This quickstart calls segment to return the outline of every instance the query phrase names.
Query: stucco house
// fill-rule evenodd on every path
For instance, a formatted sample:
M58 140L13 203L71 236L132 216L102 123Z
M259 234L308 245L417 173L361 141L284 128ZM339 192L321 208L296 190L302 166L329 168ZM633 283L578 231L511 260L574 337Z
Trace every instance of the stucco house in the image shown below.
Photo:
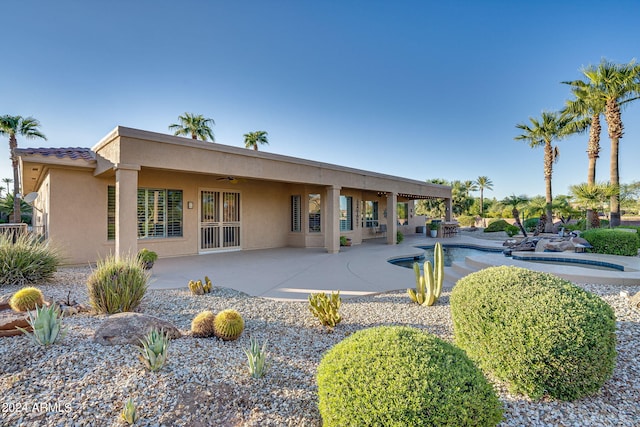
M314 161L123 127L117 127L92 148L18 148L23 194L38 193L33 205L33 227L61 247L68 263L77 264L92 262L110 253L135 253L143 247L157 252L160 257L191 255L218 251L262 249L288 246L304 248L323 247L330 253L338 253L340 236L350 237L354 245L366 239L385 237L388 244L395 244L396 232L415 233L416 226L424 226L424 217L414 216L414 201L429 198L446 199L450 213L451 187L444 186Z

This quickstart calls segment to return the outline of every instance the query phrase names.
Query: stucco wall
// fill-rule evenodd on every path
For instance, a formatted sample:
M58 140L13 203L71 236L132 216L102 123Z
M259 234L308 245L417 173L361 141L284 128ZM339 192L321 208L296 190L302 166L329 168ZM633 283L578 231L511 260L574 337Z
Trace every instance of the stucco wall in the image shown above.
M74 264L86 264L106 255L113 250L113 245L107 241L107 181L95 178L91 171L85 171L62 169L52 169L49 173L50 186L49 213L49 236L52 242L60 247L67 263Z

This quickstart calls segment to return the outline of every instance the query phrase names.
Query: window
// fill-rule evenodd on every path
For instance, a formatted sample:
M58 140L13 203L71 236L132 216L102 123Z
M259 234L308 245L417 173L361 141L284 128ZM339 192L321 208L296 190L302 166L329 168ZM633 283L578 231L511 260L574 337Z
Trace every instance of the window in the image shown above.
M409 207L408 203L404 203L400 202L402 203L397 203L397 221L398 225L407 225L408 223L408 215Z
M349 231L353 230L352 221L352 196L344 196L340 195L340 216L339 220L340 222L340 231Z
M301 199L301 195L291 195L291 232L302 232L302 226Z
M175 237L182 237L183 229L182 194L182 190L152 189L147 189L139 188L137 197L138 239L152 238ZM107 236L109 240L115 239L115 225L116 221L115 210L116 201L115 186L109 186L108 191Z
M107 203L107 240L115 240L116 208L115 186L108 186L107 193L108 198Z
M363 216L363 227L370 228L374 228L378 226L378 201L364 201Z
M309 205L308 209L309 221L309 232L321 232L321 194L309 194Z

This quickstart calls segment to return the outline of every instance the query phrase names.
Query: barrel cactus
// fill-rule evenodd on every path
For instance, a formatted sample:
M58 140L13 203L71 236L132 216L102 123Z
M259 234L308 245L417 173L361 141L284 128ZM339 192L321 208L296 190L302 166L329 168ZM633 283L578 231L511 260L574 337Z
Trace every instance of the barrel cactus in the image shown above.
M194 337L210 337L214 335L214 322L215 316L213 312L209 311L203 311L196 316L192 321L191 326L191 330Z
M222 311L215 316L214 323L214 335L219 338L226 341L236 340L242 333L244 329L244 321L240 313L235 310L230 309Z
M38 288L32 287L26 287L14 293L9 302L10 306L14 311L21 312L32 310L36 309L37 306L44 306L44 297L42 293Z

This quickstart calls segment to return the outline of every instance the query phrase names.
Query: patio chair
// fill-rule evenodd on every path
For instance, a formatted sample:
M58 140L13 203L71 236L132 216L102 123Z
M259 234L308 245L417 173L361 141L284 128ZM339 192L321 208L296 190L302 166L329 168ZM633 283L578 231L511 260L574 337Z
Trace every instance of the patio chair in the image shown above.
M382 237L386 236L387 230L387 225L385 224L380 224L375 230L375 234L377 235L379 234L384 236Z

